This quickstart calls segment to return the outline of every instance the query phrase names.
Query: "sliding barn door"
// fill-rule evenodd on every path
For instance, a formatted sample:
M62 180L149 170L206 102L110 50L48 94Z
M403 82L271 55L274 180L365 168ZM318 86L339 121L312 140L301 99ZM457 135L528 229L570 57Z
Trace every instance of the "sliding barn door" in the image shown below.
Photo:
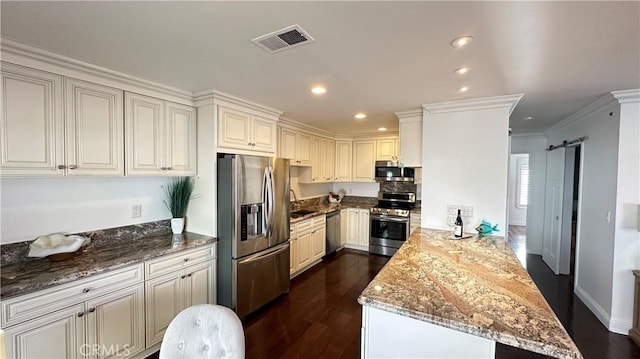
M543 260L552 270L555 274L559 274L560 266L560 260L563 198L565 155L565 148L558 148L547 152L545 192L545 210L543 238L543 247L542 256Z

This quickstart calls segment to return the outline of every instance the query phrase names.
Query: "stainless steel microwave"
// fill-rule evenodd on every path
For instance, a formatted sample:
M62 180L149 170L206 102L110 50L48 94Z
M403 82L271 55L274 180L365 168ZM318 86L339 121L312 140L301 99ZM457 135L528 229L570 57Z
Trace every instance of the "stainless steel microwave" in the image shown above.
M407 167L400 167L398 161L375 161L375 175L376 181L381 182L391 181L392 182L413 182L415 177L415 169Z

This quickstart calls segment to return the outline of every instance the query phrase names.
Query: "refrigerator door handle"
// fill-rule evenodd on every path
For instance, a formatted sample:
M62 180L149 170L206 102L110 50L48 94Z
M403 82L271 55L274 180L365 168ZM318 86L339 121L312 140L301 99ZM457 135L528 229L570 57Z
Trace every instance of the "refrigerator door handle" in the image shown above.
M261 253L257 253L239 261L238 264L244 264L257 261L266 257L273 256L285 250L289 247L289 243L287 242L283 244L264 251Z
M263 175L261 193L261 198L263 205L262 211L263 229L263 233L268 236L269 230L269 216L267 204L267 197L268 197L267 193L268 183L267 168L265 168Z
M274 225L274 211L275 203L274 194L275 192L273 176L273 168L270 166L268 166L268 184L269 182L268 190L269 206L268 204L269 212L269 231L270 235L273 231Z

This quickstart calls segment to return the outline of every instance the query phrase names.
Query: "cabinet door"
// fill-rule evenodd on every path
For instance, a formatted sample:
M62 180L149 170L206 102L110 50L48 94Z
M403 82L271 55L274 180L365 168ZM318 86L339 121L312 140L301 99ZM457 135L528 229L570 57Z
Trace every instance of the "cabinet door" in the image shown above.
M219 107L218 130L218 146L223 147L246 149L252 149L251 121L251 117L249 114L239 111L222 107Z
M324 177L327 182L333 182L335 174L335 141L329 140L324 140L325 145L324 146Z
M84 309L84 304L79 304L37 318L5 329L6 357L19 359L46 358L63 358L67 359L82 358L81 350L86 348L84 336L85 332ZM81 313L81 317L77 316Z
M312 161L311 160L311 136L306 134L299 133L296 137L296 164L301 165L310 166Z
M340 245L343 246L345 245L347 237L347 220L348 222L347 215L347 209L341 210L340 235Z
M93 347L91 358L110 358L133 355L145 349L144 322L144 287L142 283L135 286L122 290L86 302L87 312L87 343Z
M196 128L197 124L196 113L196 109L192 107L174 103L166 102L166 123L165 127L166 147L165 155L166 159L163 166L167 168L167 174L173 176L192 176L196 174Z
M168 275L150 280L145 283L146 323L146 343L147 347L154 344L159 343L162 339L165 331L172 319L184 308L183 282L179 275L173 273Z
M164 141L162 137L164 132L164 101L157 99L127 92L125 95L125 103L126 109L125 113L126 139L126 157L127 161L126 170L127 175L161 175L163 165Z
M324 182L324 179L322 177L324 170L324 158L322 154L323 150L323 142L320 138L316 137L312 137L311 143L312 159L311 163L312 167L312 182L317 183Z
M359 218L358 217L358 209L347 209L347 233L346 244L359 244L358 237L358 233L359 229L358 222Z
M415 175L414 182L416 184L422 184L422 169L421 167L417 167L416 169L415 167L414 177Z
M301 269L312 263L312 232L307 232L302 234L298 234L297 245L297 268Z
M320 229L315 229L312 233L311 237L312 257L311 262L321 259L325 255L326 251L326 226L324 226Z
M376 149L376 141L357 141L353 143L353 182L374 182L374 172Z
M358 209L358 244L365 246L368 246L369 242L370 227L369 218L369 211L365 209Z
M352 141L336 141L336 145L335 174L335 178L334 176L336 182L351 182L352 178Z
M411 122L400 122L399 125L400 146L398 151L401 157L402 161L406 167L422 167L422 114L418 118Z
M296 157L296 140L297 134L293 131L282 127L280 137L279 157L282 158L290 159L291 164L293 165L297 164Z
M52 74L2 62L1 75L2 83L0 115L0 166L2 176L21 175L49 175L60 176L64 175L64 170L57 167L65 165L64 152L63 94L62 76Z
M252 117L252 150L275 153L276 149L276 122L271 120L257 117Z
M297 238L291 237L290 244L290 275L294 274L297 270Z
M197 265L186 268L185 273L186 277L184 278L186 286L185 287L185 308L193 305L202 304L212 304L216 301L213 299L215 298L213 290L215 283L214 275L215 271L215 265L214 260Z
M376 143L376 160L391 160L395 159L396 152L395 147L395 139L389 139L387 140L378 140Z
M108 87L79 80L66 78L65 83L66 112L65 110L67 175L81 175L124 176L124 171L123 91Z

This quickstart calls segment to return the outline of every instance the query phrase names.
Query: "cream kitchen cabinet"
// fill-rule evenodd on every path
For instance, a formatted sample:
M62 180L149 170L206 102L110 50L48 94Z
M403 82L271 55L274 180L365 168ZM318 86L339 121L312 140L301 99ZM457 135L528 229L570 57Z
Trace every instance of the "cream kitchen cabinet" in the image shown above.
M191 107L146 96L127 92L125 96L126 109L125 114L127 150L126 152L127 164L126 174L133 176L192 176L196 174L196 110Z
M397 113L396 114L399 119L399 149L398 151L401 162L407 167L422 167L422 120L423 114L421 109L416 111L412 111Z
M326 216L319 215L314 217L291 224L291 228L290 233L291 237L290 242L290 273L292 276L299 273L304 270L308 269L311 265L318 262L326 254Z
M412 211L410 214L410 234L414 232L414 230L420 227L421 227L421 213Z
M320 183L333 182L335 174L335 141L323 138L313 136L311 139L311 167L299 171L299 183Z
M347 215L347 209L342 209L340 212L341 217L340 228L341 232L340 239L340 247L344 247L346 243L347 237L347 220L348 222Z
M335 148L336 144L334 140L323 139L321 148L322 148L324 155L324 170L321 176L325 182L334 182L335 174Z
M312 218L312 228L311 239L312 255L311 262L315 262L320 260L326 253L326 215L320 215Z
M2 301L2 324L5 331L7 356L11 358L32 358L43 357L78 358L83 357L102 358L133 355L145 349L144 332L144 305L143 266L139 264L57 286L21 296L7 299Z
M352 178L352 149L353 145L352 141L336 141L335 160L335 178L334 176L336 182L351 182Z
M310 265L312 262L312 236L313 228L311 219L310 219L295 223L296 229L296 239L297 245L296 254L297 256L296 261L296 265L297 271L299 271Z
M414 183L417 184L422 184L422 167L417 167L416 169L415 167L414 178Z
M297 235L296 228L295 224L291 224L290 227L290 242L289 240L290 246L290 277L298 270L297 263Z
M236 149L269 153L276 154L276 121L275 121L235 109L219 106L218 115L218 147L229 149Z
M376 141L376 160L387 160L385 161L397 160L397 154L396 139L383 139Z
M290 164L293 166L311 166L311 136L307 134L297 132L287 128L281 128L280 149L280 157L290 159Z
M348 208L347 211L347 224L346 222L347 229L346 247L356 249L368 251L369 237L369 209Z
M352 179L353 182L374 182L374 172L376 153L376 141L372 140L368 141L353 141Z
M147 279L145 286L146 320L146 343L147 347L161 342L165 331L172 319L181 311L190 306L198 304L215 304L215 272L214 247L206 246L187 251L181 252L156 259L145 263Z
M124 134L122 117L123 99L123 92L117 89L53 74L3 62L1 71L3 91L2 96L2 111L0 111L0 125L3 130L0 134L0 167L3 176L46 176L81 175L124 176L123 139Z

